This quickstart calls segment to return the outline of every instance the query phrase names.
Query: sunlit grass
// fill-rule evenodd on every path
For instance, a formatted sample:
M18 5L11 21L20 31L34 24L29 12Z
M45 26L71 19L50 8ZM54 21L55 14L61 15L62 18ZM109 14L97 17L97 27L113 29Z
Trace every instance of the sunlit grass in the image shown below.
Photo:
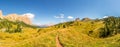
M58 34L61 44L65 47L119 47L120 45L120 34L110 37L106 38L101 38L97 37L99 36L99 28L103 27L105 25L101 22L95 22L94 24L90 22L79 22L80 25L76 25L75 22L73 26L69 26L65 28L60 27L60 28L51 27L45 28L34 28L24 27L22 30L22 32L14 33L0 32L0 46L3 47L56 47L56 39L55 39ZM91 34L89 34L89 30L90 32L92 29L93 33Z

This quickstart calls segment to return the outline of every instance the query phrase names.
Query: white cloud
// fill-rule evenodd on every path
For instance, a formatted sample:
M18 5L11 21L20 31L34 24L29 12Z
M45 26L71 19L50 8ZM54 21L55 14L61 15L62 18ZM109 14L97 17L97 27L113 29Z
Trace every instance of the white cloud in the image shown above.
M59 18L59 16L54 16L55 18Z
M71 16L66 17L69 19L73 19L73 17Z
M53 16L56 18L64 18L64 14L60 14L59 16Z
M63 18L64 18L64 14L60 14L60 17Z
M26 13L24 14L23 15L23 16L27 16L28 18L32 19L36 16L34 14L30 13Z
M110 16L105 16L102 18L108 18Z

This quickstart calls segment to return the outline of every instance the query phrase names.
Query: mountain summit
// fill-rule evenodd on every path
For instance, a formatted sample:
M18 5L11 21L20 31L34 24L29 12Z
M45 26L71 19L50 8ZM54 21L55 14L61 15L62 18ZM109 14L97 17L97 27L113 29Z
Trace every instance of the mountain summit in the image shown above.
M31 19L27 16L29 15L23 15L13 14L9 14L5 16L2 15L2 10L0 10L0 18L3 19L7 19L11 21L21 21L27 24L32 24L31 21Z

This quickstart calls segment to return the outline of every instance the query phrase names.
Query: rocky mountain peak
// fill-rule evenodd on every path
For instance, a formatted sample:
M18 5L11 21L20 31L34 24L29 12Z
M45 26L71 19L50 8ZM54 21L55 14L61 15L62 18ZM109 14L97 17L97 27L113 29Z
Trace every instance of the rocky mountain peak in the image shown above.
M2 16L2 11L0 9L0 18L4 19L2 18L7 19L11 21L18 21L16 20L21 21L27 24L32 24L31 21L31 19L29 17L21 15L15 14L9 14L5 16Z

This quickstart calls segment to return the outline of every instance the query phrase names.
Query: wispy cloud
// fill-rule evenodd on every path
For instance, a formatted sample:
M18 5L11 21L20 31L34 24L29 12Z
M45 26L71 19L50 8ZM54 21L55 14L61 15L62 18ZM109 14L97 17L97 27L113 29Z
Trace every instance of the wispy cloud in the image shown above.
M108 18L110 16L105 16L102 18Z
M73 19L75 17L70 16L66 17L69 19Z
M61 22L64 22L64 14L61 14L57 16L53 16L56 18L61 20Z
M57 16L53 16L56 18L62 18L60 19L64 18L64 14L61 14Z
M23 16L27 16L28 18L32 19L36 16L32 13L27 13L23 14Z

